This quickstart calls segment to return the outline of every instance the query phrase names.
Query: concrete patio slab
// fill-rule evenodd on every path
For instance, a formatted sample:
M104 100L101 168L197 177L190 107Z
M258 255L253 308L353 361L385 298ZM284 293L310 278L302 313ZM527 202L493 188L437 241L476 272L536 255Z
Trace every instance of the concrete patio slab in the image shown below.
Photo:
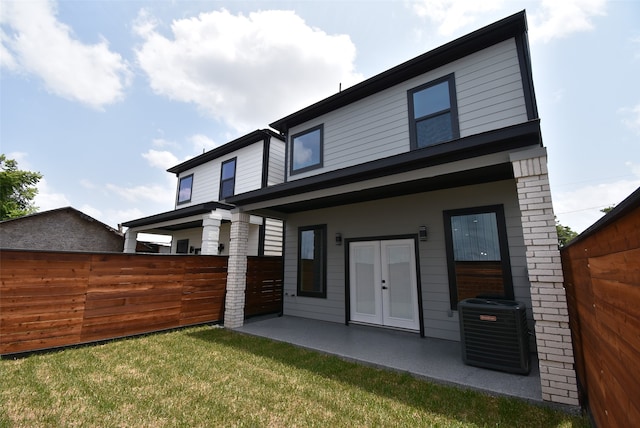
M465 365L462 360L461 347L459 342L430 338L420 338L418 334L359 325L347 325L288 316L278 317L271 316L251 319L235 331L289 343L302 347L338 356L344 359L383 368L406 372L418 377L441 383L478 390L489 394L515 397L540 404L542 403L540 379L537 359L531 354L531 373L527 376L491 370Z

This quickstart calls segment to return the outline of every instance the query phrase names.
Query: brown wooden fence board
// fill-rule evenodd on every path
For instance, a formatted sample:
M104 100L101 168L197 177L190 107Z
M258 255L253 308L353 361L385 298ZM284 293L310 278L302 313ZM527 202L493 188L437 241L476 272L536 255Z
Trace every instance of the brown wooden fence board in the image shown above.
M640 369L640 278L640 207L636 206L628 211L573 243L561 251L576 360L576 366L581 388L581 396L587 398L587 404L598 427L618 427L637 426L640 422Z
M228 257L122 254L102 254L4 250L0 254L0 354L16 353L103 340L196 324L221 321L223 317ZM250 258L250 270L247 277L251 308L258 313L280 311L282 296L282 259L273 257L263 258Z
M283 266L281 257L268 257L263 258L253 257L249 257L247 267L247 283L245 293L245 317L281 311L282 305L282 272Z

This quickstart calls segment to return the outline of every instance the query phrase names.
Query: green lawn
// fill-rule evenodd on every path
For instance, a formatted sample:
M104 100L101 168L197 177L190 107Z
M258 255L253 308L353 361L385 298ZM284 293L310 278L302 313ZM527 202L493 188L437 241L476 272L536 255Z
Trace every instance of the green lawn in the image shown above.
M519 400L491 397L476 392L437 385L395 372L379 370L280 343L207 326L37 355L15 360L7 359L0 361L0 427L133 426L137 427L254 426L292 427L321 426L423 426L588 427L588 420L542 407L533 406Z

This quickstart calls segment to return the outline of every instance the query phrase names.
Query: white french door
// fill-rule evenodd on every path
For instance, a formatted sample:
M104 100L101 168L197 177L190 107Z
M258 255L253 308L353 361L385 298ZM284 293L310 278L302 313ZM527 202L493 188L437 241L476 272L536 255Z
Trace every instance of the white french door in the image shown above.
M349 244L350 276L350 317L352 321L416 330L419 330L419 323L417 281L415 254L415 242L411 239L399 239L395 240L367 241L352 242Z

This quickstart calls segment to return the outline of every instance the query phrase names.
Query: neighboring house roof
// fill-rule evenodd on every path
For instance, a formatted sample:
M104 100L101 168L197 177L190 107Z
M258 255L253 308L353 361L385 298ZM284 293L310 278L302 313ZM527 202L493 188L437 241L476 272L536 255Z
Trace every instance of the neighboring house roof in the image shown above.
M525 11L522 11L462 37L399 65L305 108L287 116L270 124L271 127L283 133L292 127L334 110L352 103L466 56L505 40L516 37L516 43L521 45L520 51L529 56L528 44L523 36L527 31ZM522 70L524 91L528 116L530 120L538 117L532 80L532 75L529 61L520 61L520 66L527 68Z
M601 229L623 217L640 206L640 187L629 196L600 219L563 247L564 248L574 245L586 238L592 235Z
M122 223L122 225L129 228L147 226L163 222L180 219L213 211L217 209L230 210L234 208L234 206L218 202L207 202L178 209L142 218ZM200 226L200 224L194 226Z
M265 137L273 137L278 139L284 141L282 136L269 129L263 129L254 131L239 138L186 161L168 169L167 171L173 173L177 174L225 155L257 142L265 139Z
M1 247L9 249L68 251L115 252L122 252L125 236L117 230L71 207L63 207L0 222Z
M123 233L113 228L106 224L101 222L90 216L72 207L68 206L69 207L64 207L45 211L39 212L16 218L0 221L0 224L6 224L12 222L21 222L37 217L50 216L59 213L64 212L68 212L86 221L95 223L102 226L108 231L112 233L121 237L124 236Z

